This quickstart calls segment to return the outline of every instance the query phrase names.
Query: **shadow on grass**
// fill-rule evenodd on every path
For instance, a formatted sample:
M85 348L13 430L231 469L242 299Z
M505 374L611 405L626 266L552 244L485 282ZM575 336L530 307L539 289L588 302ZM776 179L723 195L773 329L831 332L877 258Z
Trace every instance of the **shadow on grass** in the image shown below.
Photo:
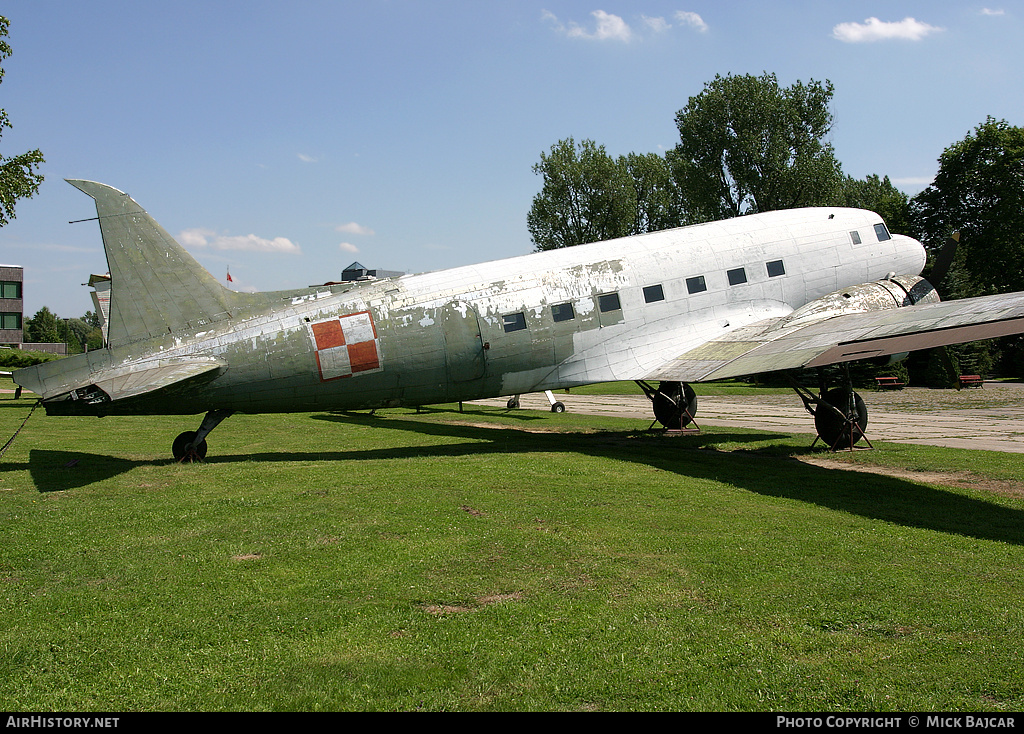
M696 435L673 437L639 431L531 431L518 426L506 427L389 416L338 413L313 415L313 420L370 426L383 431L403 431L455 440L451 443L330 451L271 452L208 456L205 463L321 461L377 461L415 458L428 459L493 454L585 453L618 461L633 462L688 477L721 482L761 495L795 500L900 525L1020 545L1024 544L1024 512L937 487L872 473L818 467L793 460L792 454L811 453L811 448L794 447L788 435L765 432L715 434L712 429ZM91 453L32 449L27 464L0 464L0 471L28 470L39 492L65 491L114 477L137 467L172 464L172 460L131 460ZM716 451L714 445L724 443L763 444L775 440L776 445L756 451ZM542 417L523 413L498 414L521 425ZM494 419L495 412L481 412L479 416ZM460 414L460 420L474 417L471 411Z

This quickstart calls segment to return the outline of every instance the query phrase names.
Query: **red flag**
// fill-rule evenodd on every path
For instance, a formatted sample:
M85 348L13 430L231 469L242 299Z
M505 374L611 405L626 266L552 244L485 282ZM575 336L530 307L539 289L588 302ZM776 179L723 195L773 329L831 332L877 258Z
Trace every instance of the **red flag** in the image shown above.
M230 274L230 272L228 269L227 273L227 277L226 275L227 282L233 282L233 279Z

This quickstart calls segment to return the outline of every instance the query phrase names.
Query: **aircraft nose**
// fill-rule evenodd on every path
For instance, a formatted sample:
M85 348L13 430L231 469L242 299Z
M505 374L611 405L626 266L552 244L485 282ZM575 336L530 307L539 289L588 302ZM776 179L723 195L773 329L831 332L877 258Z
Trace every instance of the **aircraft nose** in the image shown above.
M906 266L902 272L909 274L913 274L920 275L924 268L927 258L926 250L922 244L914 238L904 235L892 235L893 239L897 241L900 257Z

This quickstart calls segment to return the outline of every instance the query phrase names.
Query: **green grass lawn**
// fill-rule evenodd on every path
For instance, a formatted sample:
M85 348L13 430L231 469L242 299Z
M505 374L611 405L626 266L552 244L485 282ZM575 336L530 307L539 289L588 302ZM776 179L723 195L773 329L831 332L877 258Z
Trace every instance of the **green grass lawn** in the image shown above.
M793 459L810 452L811 437L712 427L695 436L669 437L646 432L647 421L469 407L462 413L448 409L230 417L211 436L207 463L179 466L168 459L172 437L199 424L199 418L50 418L37 411L0 462L0 671L0 699L8 710L383 710L1020 711L1024 705L1024 668L1019 651L1024 629L1024 501L1019 494L967 490L809 465ZM1015 483L1024 481L1019 461L981 453L877 443L850 459L926 471L952 464ZM0 442L14 434L32 403L0 395Z

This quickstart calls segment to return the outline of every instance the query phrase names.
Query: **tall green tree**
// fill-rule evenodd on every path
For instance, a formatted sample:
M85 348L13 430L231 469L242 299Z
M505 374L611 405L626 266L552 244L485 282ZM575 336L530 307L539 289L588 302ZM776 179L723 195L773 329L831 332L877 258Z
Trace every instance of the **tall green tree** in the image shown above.
M571 137L555 144L548 153L542 153L540 162L533 167L534 172L543 177L542 189L535 197L526 219L536 250L547 250L671 228L682 223L677 191L665 158L656 154L630 154L614 158L592 140L584 140L577 144Z
M42 153L37 149L11 157L0 156L0 226L4 226L15 217L15 205L18 199L32 197L37 191L44 177L36 171L44 161ZM12 49L5 39L8 35L9 21L6 17L0 16L0 63L12 54ZM12 127L5 109L0 109L0 137L4 130ZM0 66L0 83L2 83L4 71Z
M48 307L44 306L32 317L24 322L24 341L31 343L59 343L65 340L61 337L63 325L58 325L58 319Z
M932 251L941 246L952 232L960 231L960 244L955 262L957 270L948 295L958 297L1024 290L1024 178L1024 129L989 117L962 140L947 148L939 158L939 168L933 183L910 202L916 233Z
M577 144L571 137L554 144L549 153L542 153L540 162L533 167L534 172L543 177L542 190L535 196L527 218L527 227L537 250L548 250L631 235L635 217L635 192L627 170L609 155L603 147L590 140L584 140Z
M939 168L932 185L910 200L913 232L934 254L953 231L960 231L960 242L954 263L944 281L935 284L943 298L957 298L1024 290L1024 166L1024 128L1012 126L1006 121L989 117L963 139L947 148L939 157ZM1024 375L1024 339L1018 336L950 348L963 364L979 364L978 368L969 371L983 373L994 361L995 371L1007 375Z
M838 203L843 181L841 169L827 138L834 122L830 104L834 89L831 82L797 82L788 87L780 87L775 74L765 73L760 76L717 76L675 116L681 140L668 156L684 205L692 221L707 221L772 210Z
M843 187L843 204L846 206L870 210L880 215L893 233L909 234L911 229L910 216L910 200L907 194L893 186L888 176L882 177L873 173L862 180L846 176Z

